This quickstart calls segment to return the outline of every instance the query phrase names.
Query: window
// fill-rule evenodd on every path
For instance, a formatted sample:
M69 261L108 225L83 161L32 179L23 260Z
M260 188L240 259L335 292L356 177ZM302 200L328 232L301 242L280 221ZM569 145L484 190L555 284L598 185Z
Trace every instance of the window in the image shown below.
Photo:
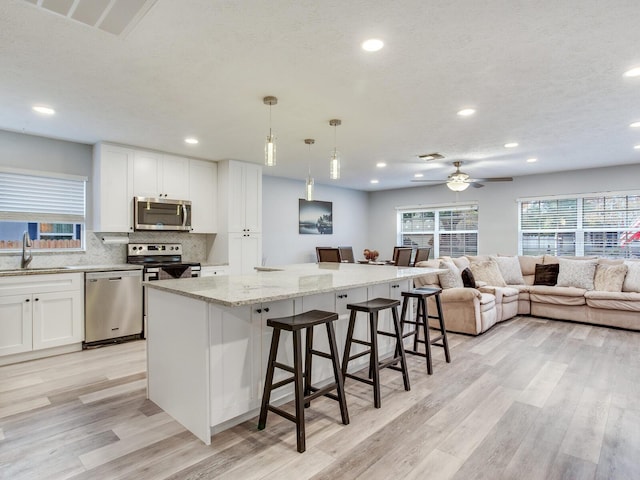
M559 256L588 255L607 257L631 258L640 256L640 194L613 193L601 194L596 193L564 198L519 200L519 253L526 255L550 254Z
M478 210L477 205L450 205L438 207L417 209L402 208L398 212L398 245L409 246L415 249L419 247L431 247L434 259L440 256L451 256L456 257L464 255L477 255L478 235Z
M27 172L14 170L1 170L0 175L0 251L16 251L22 248L24 232L28 232L31 239L33 249L54 251L67 250L78 250L83 248L85 212L85 192L86 178L63 175Z

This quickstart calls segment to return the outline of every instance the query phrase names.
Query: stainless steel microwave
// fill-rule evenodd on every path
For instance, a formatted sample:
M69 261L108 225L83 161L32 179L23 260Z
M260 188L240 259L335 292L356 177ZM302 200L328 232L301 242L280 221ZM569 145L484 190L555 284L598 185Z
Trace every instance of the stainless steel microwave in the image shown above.
M141 197L134 197L134 231L192 231L191 216L191 208L192 206L190 201L159 198Z

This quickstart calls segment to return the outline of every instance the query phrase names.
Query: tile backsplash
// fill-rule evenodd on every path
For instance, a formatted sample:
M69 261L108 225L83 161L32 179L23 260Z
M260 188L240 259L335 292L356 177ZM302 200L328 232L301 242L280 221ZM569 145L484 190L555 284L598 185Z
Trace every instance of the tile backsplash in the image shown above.
M33 259L30 268L56 267L78 265L109 265L126 263L127 246L123 244L106 245L101 241L104 236L113 237L117 234L104 234L86 230L86 252L43 252L33 251ZM183 247L183 261L205 262L207 257L207 242L213 235L193 234L178 232L135 232L128 235L130 243L181 243ZM0 269L20 268L21 253L0 255ZM127 233L119 235L126 237Z

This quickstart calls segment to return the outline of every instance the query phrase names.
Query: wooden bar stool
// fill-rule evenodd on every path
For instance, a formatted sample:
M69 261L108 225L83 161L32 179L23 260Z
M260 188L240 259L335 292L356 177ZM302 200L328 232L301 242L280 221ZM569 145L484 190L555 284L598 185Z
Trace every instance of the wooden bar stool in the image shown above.
M348 412L345 398L343 381L333 323L339 317L336 313L317 310L312 310L300 314L287 317L268 319L266 324L273 328L273 332L258 425L258 429L262 431L266 426L267 414L269 410L295 423L297 435L297 450L301 453L306 450L305 441L304 408L309 406L311 401L320 396L326 396L339 402L343 425L349 424ZM311 385L312 355L319 356L332 361L335 382L320 388ZM275 389L294 382L295 408L295 416L269 403L271 392ZM293 366L283 364L277 361L277 354L280 335L281 330L291 331L293 335L293 344L294 362ZM325 323L330 349L330 353L313 350L313 327ZM273 380L275 367L289 372L294 375L274 384ZM301 330L306 329L305 365L303 369ZM337 389L337 395L329 393Z
M402 372L405 390L410 391L410 384L402 338L402 332L400 322L398 317L397 308L400 304L398 300L382 298L377 298L372 300L353 304L348 304L347 309L351 310L342 367L343 378L351 378L369 385L373 386L375 408L381 408L381 399L379 373L381 369L387 367ZM371 336L371 341L353 338L355 324L357 312L368 312ZM379 361L379 352L377 340L378 334L392 337L396 339L395 353L393 357L382 362ZM369 353L369 379L353 374L347 373L348 363L353 360ZM379 311L391 309L394 327L394 333L378 330L378 319ZM369 346L367 350L351 355L350 351L353 343ZM395 366L399 361L400 367Z
M427 369L429 375L433 373L431 345L439 346L444 348L446 362L450 363L451 361L440 297L441 289L424 287L410 290L406 292L402 292L403 302L401 316L401 322L402 332L406 323L414 326L413 330L403 333L403 338L414 336L413 349L404 348L407 353L426 357ZM439 320L440 335L431 339L428 318L437 319ZM417 299L417 309L415 321L407 320L408 305L412 298ZM427 308L427 298L434 295L437 308L438 315L429 315ZM419 352L417 347L420 343L425 345L425 353ZM422 328L424 340L419 338L420 328Z

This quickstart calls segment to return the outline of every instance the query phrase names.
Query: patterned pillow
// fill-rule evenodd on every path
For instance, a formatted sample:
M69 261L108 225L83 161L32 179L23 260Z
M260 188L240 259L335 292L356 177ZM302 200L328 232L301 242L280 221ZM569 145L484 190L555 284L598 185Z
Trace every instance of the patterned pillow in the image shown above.
M463 284L460 271L453 262L445 261L440 260L439 268L443 269L447 269L447 271L443 273L439 273L438 277L440 284L443 289L454 288L459 288L463 287Z
M469 267L468 267L463 270L462 271L461 276L464 288L474 288L476 287L476 283L473 274L470 269Z
M622 291L627 292L640 292L640 262L636 261L624 261L625 265L628 267L628 271L624 280Z
M595 272L597 264L597 260L572 260L559 258L559 272L556 286L573 287L589 290L594 290L594 282Z
M559 264L536 264L535 269L534 285L556 286L559 270Z
M497 263L492 260L487 261L483 261L471 263L470 268L476 281L486 282L490 286L506 287L507 285L503 278Z
M503 257L500 256L496 257L490 257L497 262L499 269L505 282L509 285L523 285L525 282L522 273L519 260L517 256L509 257L507 256Z
M621 264L615 265L601 264L603 263L597 265L594 281L594 289L600 291L617 292L621 292L625 278L628 269L627 265Z

